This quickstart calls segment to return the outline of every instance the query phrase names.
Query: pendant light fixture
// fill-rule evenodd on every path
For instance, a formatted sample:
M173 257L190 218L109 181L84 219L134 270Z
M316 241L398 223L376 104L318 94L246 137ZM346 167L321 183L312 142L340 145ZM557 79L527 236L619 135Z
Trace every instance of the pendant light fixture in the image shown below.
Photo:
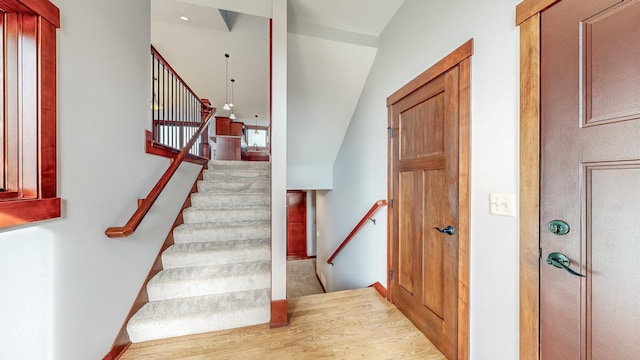
M231 120L235 120L236 118L235 113L234 115L233 109L231 109L232 106L233 108L233 85L235 81L234 79L231 79L232 93L232 102L228 104L231 110L232 111L229 117Z
M255 125L256 127L254 131L254 134L257 134L255 135L259 134L258 127L257 128L258 124L258 116L256 113L255 117L256 121L256 125Z
M223 107L224 110L229 110L231 109L230 105L228 101L228 70L229 54L225 54L226 62L226 68L225 75L226 73L225 82L225 103Z

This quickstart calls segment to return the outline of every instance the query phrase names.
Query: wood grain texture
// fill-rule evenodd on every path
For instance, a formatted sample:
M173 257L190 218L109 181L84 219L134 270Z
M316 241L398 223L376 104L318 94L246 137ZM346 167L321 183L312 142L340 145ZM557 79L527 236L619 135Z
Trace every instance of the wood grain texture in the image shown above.
M128 322L134 314L148 302L147 284L155 275L163 269L161 258L163 252L172 245L174 244L173 231L176 227L184 223L183 216L183 210L191 206L191 195L197 192L197 182L203 179L203 173L207 168L206 163L202 168L183 204L183 205L166 237L164 242L156 257L156 258L129 311L113 343L110 352L102 360L117 359L128 347L131 343L126 328Z
M540 15L536 14L530 17L520 25L520 33L520 170L520 289L519 293L520 301L520 359L529 360L539 359L539 214L540 206L539 202L540 190L540 101L539 97L540 87Z
M6 147L8 156L5 166L7 170L7 189L16 195L15 199L7 199L0 203L0 227L12 226L29 222L60 217L61 213L61 201L57 196L57 171L56 52L56 22L43 20L41 13L54 13L59 16L57 8L45 0L20 1L2 0L0 4L6 12L10 10L22 13L22 21L18 24L17 19L18 14L6 14L5 45L5 91L10 104L5 110L8 123L5 128L7 141ZM16 75L22 73L21 78Z
M58 198L50 198L46 199L14 200L4 201L0 202L0 228L5 227L23 224L36 221L60 217L61 213L61 200Z
M445 328L456 335L450 343L436 342L452 358L469 359L469 301L470 279L469 260L470 238L470 150L471 58L473 52L473 38L455 51L410 82L387 99L389 124L398 133L405 133L402 122L408 120L409 110L418 107L412 97L439 93L441 88L458 89L444 92L444 110L459 121L456 128L451 130L453 137L447 138L447 153L435 159L439 146L425 148L429 154L418 159L405 158L412 151L405 151L400 138L389 138L389 197L399 202L409 202L420 193L415 185L416 179L400 176L396 179L395 172L410 171L413 167L424 166L433 170L445 168L447 158L455 160L456 165L451 167L456 179L457 201L448 205L438 205L438 194L429 193L425 196L435 208L427 208L419 213L427 218L439 213L437 209L448 206L458 217L456 221L444 219L425 228L438 226L442 223L457 223L457 243L450 245L457 250L456 257L450 260L445 267L457 276L447 278L454 289L443 292L454 295L450 302L444 302L426 289L420 304L429 304L433 312L452 314L438 318L455 318L456 323ZM400 210L389 211L388 249L389 255L400 254L398 264L394 263L395 257L388 259L389 267L395 274L395 279L389 280L391 299L404 310L403 290L412 279L401 280L409 274L402 268L411 266L412 255L420 250L414 249L403 250L401 244L392 242L394 238L401 238L403 233L400 229L404 223L406 231L412 227L405 224L413 214L406 214L404 221L394 218ZM411 273L421 274L426 280L431 279L429 288L439 288L438 259L430 259L427 266ZM425 253L439 253L440 249L427 237L423 246ZM441 338L433 332L441 326L428 325L420 328L434 339ZM441 188L443 180L429 175L434 185L427 187ZM437 132L437 127L426 123L429 135ZM408 238L422 236L422 229L416 229ZM442 142L436 137L430 144L436 145ZM422 224L422 217L412 222ZM421 172L418 181L425 181ZM442 78L436 70L444 72ZM432 117L437 117L439 112L435 111ZM396 121L401 114L403 121ZM425 320L425 315L416 317ZM420 119L430 117L419 115ZM444 84L437 87L438 81ZM430 85L435 89L428 91Z
M344 248L348 243L355 235L364 225L369 219L372 216L383 206L387 206L387 200L382 199L377 201L363 217L347 236L334 252L327 261L328 264L332 264L333 261L336 257Z
M458 184L458 299L458 359L470 359L470 314L469 310L470 298L470 235L471 219L470 215L471 191L470 171L471 167L471 57L460 62L459 109L459 119Z
M387 294L387 290L380 282L376 282L369 286L372 287L383 297L386 298L388 298Z
M537 15L544 10L551 6L560 1L561 0L526 0L518 4L516 8L516 25L521 25L525 21L533 16Z
M418 89L423 85L434 79L449 69L459 64L463 60L469 57L473 54L473 40L470 39L447 56L426 70L400 89L387 98L387 108L412 92Z
M60 16L59 9L48 0L0 0L0 7L6 12L17 12L41 16L45 20L50 23L56 28L60 28Z
M373 288L353 290L307 296L289 300L290 327L271 329L264 325L134 344L122 356L122 360L143 359L147 360L176 359L259 359L270 360L293 359L400 359L441 360L446 359L401 312L377 293Z
M40 192L39 196L43 198L53 198L57 196L57 152L56 99L57 84L56 75L56 28L51 24L40 19L38 24L40 36L40 71L39 69L40 77L39 81L40 93L40 127L38 137L40 145L40 170L39 172Z

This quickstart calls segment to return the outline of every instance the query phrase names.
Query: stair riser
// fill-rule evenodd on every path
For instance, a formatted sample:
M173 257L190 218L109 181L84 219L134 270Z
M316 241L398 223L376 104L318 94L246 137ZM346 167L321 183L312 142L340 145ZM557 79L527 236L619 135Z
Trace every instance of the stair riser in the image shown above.
M252 261L269 261L271 256L271 252L269 247L260 247L260 248L232 250L211 251L202 253L192 253L186 256L166 252L162 254L162 263L164 269L169 269L185 267L202 266L241 263Z
M248 192L252 193L261 192L269 193L270 189L270 183L266 181L258 181L252 182L236 181L227 183L225 182L198 181L198 192L224 192L243 193Z
M268 287L270 286L270 273L266 272L259 274L250 274L239 276L228 276L223 278L209 279L199 279L155 283L152 278L147 287L148 295L150 301L157 301L184 298L198 296L203 296L233 292L255 290Z
M198 193L191 196L191 207L182 212L184 223L173 230L174 244L162 253L163 269L146 284L149 301L128 321L127 330L131 342L139 342L267 323L270 319L271 257L270 241L271 229L270 162L217 161L209 162L209 170L204 172L204 180L198 181Z
M231 210L209 209L200 209L188 208L183 213L184 221L186 224L203 223L223 223L245 221L255 221L270 220L270 209L260 208L253 209Z
M203 173L204 179L206 181L218 179L235 178L249 180L268 180L270 177L270 170L245 170L241 171L235 170L208 170Z
M197 193L191 196L191 202L193 207L205 207L220 208L224 207L228 208L241 204L244 206L269 206L271 201L270 196L261 194L249 194L245 195L231 194L217 194Z
M138 342L199 333L253 325L269 322L270 310L270 292L268 288L258 290L172 300L146 303L131 319L127 325L127 331L132 342Z
M270 319L270 310L269 303L252 309L248 309L204 316L195 316L169 319L138 325L127 327L127 332L132 343L161 339L180 336L223 330L254 325L268 323Z
M209 170L236 170L243 171L251 169L252 170L268 170L271 168L269 162L257 162L235 161L214 160L209 162Z
M187 231L188 230L176 229L174 232L174 243L188 243L214 241L226 241L243 240L269 238L270 236L270 226L258 226L236 227L227 227L204 228Z

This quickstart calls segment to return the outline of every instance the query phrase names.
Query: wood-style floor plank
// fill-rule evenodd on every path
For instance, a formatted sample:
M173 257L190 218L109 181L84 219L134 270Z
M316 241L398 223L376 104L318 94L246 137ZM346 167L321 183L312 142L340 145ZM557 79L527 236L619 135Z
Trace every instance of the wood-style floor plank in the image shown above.
M132 344L122 356L122 360L153 360L256 359L405 359L442 360L446 359L412 323L394 306L381 297L373 288L361 289L307 296L288 300L290 326L272 329L264 325Z

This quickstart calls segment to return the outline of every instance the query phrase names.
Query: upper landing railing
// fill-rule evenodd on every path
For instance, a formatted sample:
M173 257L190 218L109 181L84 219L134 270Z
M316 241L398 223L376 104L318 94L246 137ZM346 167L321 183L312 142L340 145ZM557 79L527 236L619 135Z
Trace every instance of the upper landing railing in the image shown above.
M205 160L210 158L210 153L208 139L208 128L216 109L211 106L208 100L198 98L160 54L152 46L151 50L152 64L152 100L151 107L152 113L153 143L168 149L167 154L172 157L171 163L162 176L144 199L139 202L139 206L124 226L108 228L104 233L109 237L125 237L133 234L182 162L189 156Z

